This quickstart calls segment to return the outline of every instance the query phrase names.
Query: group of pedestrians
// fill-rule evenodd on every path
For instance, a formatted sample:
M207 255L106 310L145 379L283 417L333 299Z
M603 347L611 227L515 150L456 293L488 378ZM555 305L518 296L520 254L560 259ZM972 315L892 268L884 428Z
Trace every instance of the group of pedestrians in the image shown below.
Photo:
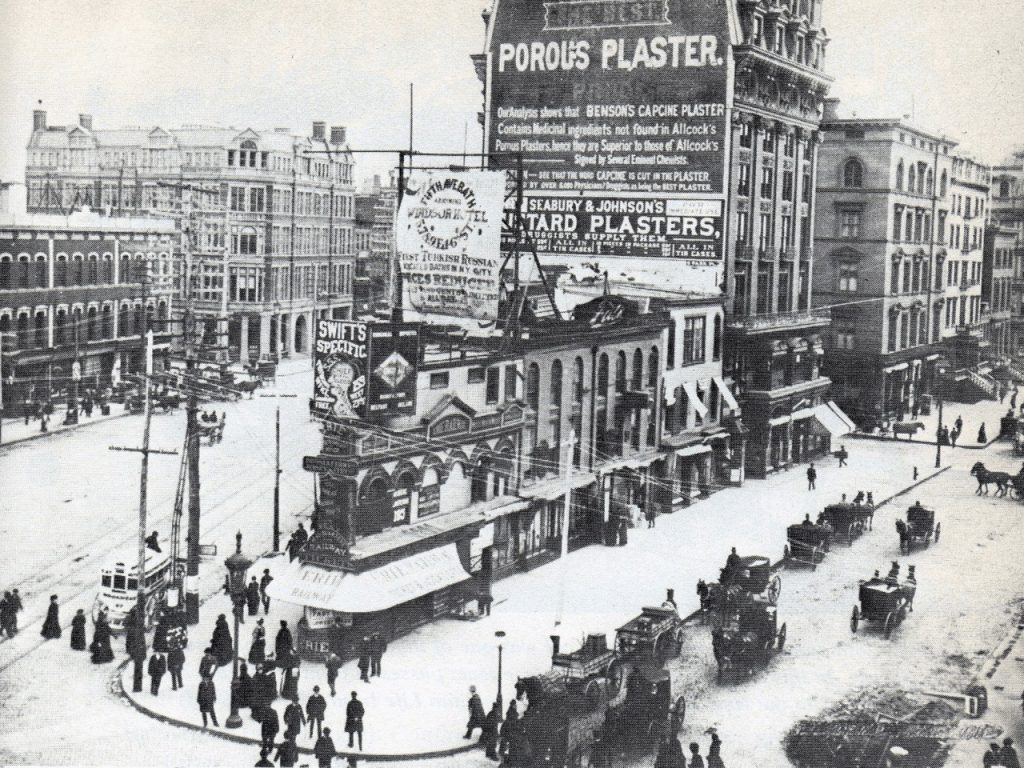
M1013 746L1014 742L1012 738L1004 738L1002 746L997 743L991 743L989 746L989 751L984 752L982 764L984 768L1020 768L1021 764L1016 750Z
M724 768L724 763L720 755L722 743L715 729L709 729L711 737L711 742L708 748L706 760L700 754L700 745L696 742L691 742L688 746L690 754L689 763L685 757L682 747L677 738L673 735L662 737L654 763L654 768Z
M292 534L286 546L290 561L294 561L299 552L308 540L309 535L300 521L297 528Z
M382 658L388 647L380 632L376 632L369 636L364 636L360 648L357 666L360 671L360 681L370 683L370 677L379 677L381 673Z
M0 600L0 637L12 638L17 634L18 630L17 622L18 618L17 614L23 609L23 605L18 588L13 589L5 592Z

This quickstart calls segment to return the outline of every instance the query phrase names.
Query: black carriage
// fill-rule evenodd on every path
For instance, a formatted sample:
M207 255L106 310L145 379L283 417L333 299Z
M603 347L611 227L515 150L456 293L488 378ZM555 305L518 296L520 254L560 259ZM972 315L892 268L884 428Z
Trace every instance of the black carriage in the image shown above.
M552 658L552 670L542 675L520 678L515 685L521 716L510 742L509 760L527 768L558 766L566 768L586 768L603 764L602 756L628 749L650 750L664 734L677 731L685 716L685 701L682 696L672 700L670 675L656 664L619 658L615 652L607 649L604 635L590 635L582 648L567 654L555 653Z
M927 548L933 539L937 544L941 531L941 524L936 522L934 510L925 508L918 502L908 508L905 521L901 520L896 520L896 526L900 539L900 552L908 555L914 546Z
M726 567L720 570L720 579L718 583L707 584L702 580L698 582L697 588L705 621L711 620L712 625L721 626L724 614L731 609L751 603L755 597L763 595L765 600L771 605L775 605L781 592L781 577L772 573L770 560L764 556L730 557L732 562L727 561Z
M809 565L813 570L824 560L825 556L830 550L833 534L831 526L810 524L806 522L789 526L787 530L787 544L784 551L784 559L787 566L795 563Z
M617 629L615 649L620 659L650 660L660 665L680 654L683 641L682 621L677 611L671 607L644 607L641 614Z
M712 644L714 656L717 663L719 681L738 674L749 675L756 669L765 668L773 655L784 650L788 628L784 622L779 628L777 621L777 608L759 597L750 603L739 607L727 615L721 627L712 631Z
M852 546L853 541L873 526L874 509L872 505L864 504L843 503L827 505L818 517L817 524L832 528L834 540L845 540L848 546Z
M851 616L851 632L856 633L861 622L867 621L880 622L883 627L883 636L889 640L895 627L899 625L913 609L913 602L916 591L916 579L914 566L910 566L907 579L901 583L898 579L898 566L894 563L894 568L886 578L875 577L867 581L861 582L859 590L859 605L854 605Z

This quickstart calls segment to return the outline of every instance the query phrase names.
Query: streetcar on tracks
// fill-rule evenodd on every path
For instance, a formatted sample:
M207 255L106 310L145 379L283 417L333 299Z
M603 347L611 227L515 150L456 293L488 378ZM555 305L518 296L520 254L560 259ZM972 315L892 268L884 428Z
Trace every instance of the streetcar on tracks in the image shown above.
M100 570L100 589L93 602L91 616L94 624L101 612L105 614L112 632L124 631L126 618L137 605L138 587L138 554L136 550L121 556L116 556ZM151 628L166 604L167 592L173 577L171 557L166 553L159 553L146 548L145 569L143 588L145 599L145 625L147 629Z

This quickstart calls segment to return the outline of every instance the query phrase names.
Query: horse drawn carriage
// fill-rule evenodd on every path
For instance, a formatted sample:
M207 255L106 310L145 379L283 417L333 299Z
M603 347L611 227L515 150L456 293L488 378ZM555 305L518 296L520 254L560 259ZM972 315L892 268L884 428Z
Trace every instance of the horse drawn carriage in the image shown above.
M565 768L586 768L603 763L602 756L628 748L650 750L664 734L677 732L685 716L685 700L681 696L672 701L670 674L657 666L646 662L619 658L616 652L608 649L604 635L589 635L581 649L564 654L558 652L558 637L552 637L555 648L550 671L542 675L520 678L515 685L520 717L517 734L510 740L524 739L527 746L516 748L528 768L558 766Z
M877 571L872 579L861 582L859 590L859 605L853 607L851 618L851 632L856 633L861 622L866 621L883 622L883 637L889 639L895 627L899 625L913 609L913 602L916 591L915 566L909 566L907 578L903 583L899 582L899 564L895 562L886 578L880 578Z
M816 570L817 565L824 560L825 556L830 550L833 534L832 526L811 524L809 519L800 524L790 525L787 529L787 544L784 550L784 559L787 566L794 563L810 565L812 570Z
M932 539L937 543L941 532L941 524L935 522L935 511L924 507L918 501L909 507L906 514L906 521L897 519L896 526L900 539L900 552L908 555L916 544L927 549Z
M784 622L780 628L777 623L777 608L760 597L729 611L720 627L712 630L712 646L715 659L718 665L719 681L737 673L749 676L756 669L765 667L773 655L782 651L786 641L787 627Z
M725 567L721 569L719 582L708 584L702 580L698 581L697 592L700 597L702 609L706 622L710 616L713 623L720 625L725 612L729 609L752 602L756 596L762 596L771 605L775 605L781 592L781 577L772 574L770 560L762 556L739 557L733 552L729 557Z
M641 613L616 630L616 650L619 658L633 658L652 661L659 664L676 657L680 654L683 641L682 620L674 607L664 605L660 607L643 607Z
M874 507L869 504L856 504L844 502L826 506L818 516L817 525L831 527L835 540L845 540L848 546L852 546L853 541L873 526Z

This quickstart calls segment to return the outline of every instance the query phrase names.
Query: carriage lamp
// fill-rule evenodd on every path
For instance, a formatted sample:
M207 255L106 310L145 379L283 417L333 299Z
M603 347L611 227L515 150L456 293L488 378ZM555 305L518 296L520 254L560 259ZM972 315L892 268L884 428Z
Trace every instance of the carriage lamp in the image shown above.
M948 370L948 361L941 356L935 360L935 388L938 400L938 424L936 432L936 450L935 469L940 468L941 462L941 452L942 442L940 433L943 425L943 404L944 380Z
M253 562L241 552L242 535L239 531L236 535L236 552L225 559L225 565L228 570L228 584L233 605L234 627L234 650L232 664L231 697L231 712L225 723L226 728L238 728L242 726L242 720L238 712L238 689L239 623L245 600L246 574Z
M503 710L502 683L502 662L503 648L502 639L506 636L506 632L502 630L497 630L494 635L498 640L498 657L497 680L497 692L496 701L498 705L499 713L499 720L503 718L502 714Z

